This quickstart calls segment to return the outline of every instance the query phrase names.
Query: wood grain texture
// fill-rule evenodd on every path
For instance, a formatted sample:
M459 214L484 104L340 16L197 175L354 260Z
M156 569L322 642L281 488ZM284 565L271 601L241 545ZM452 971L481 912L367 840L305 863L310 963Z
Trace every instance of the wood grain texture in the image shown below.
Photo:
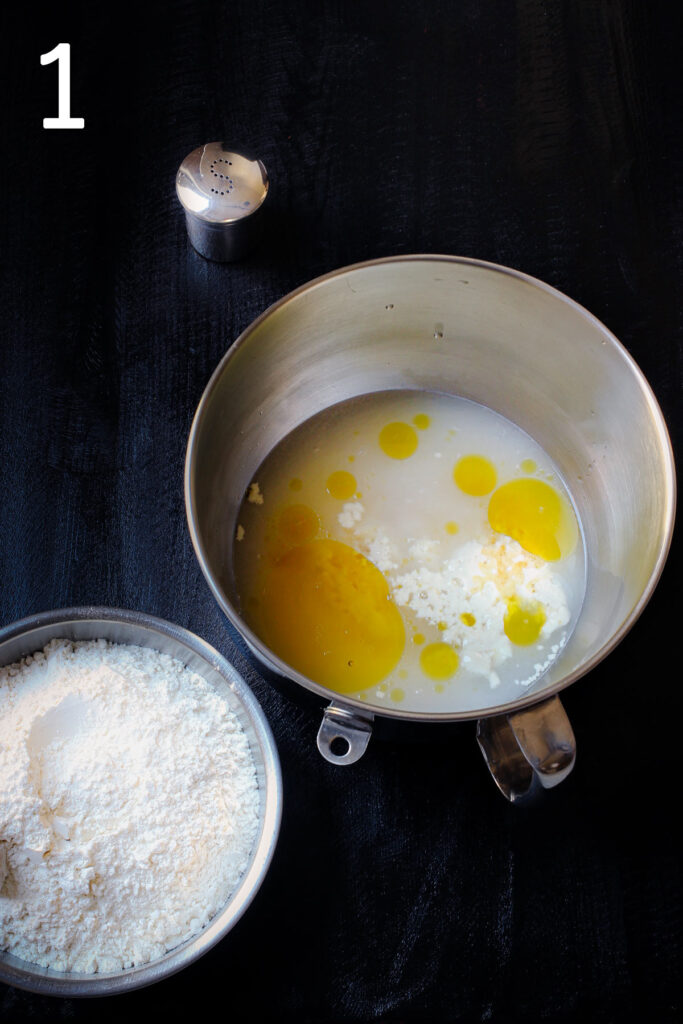
M0 993L1 1020L119 1020L127 1014L288 1021L670 1022L680 1007L680 851L673 829L678 801L676 548L659 587L637 626L605 663L565 694L580 749L574 774L537 809L524 813L506 806L490 783L470 727L404 728L374 738L363 761L348 771L325 764L314 747L320 713L255 667L241 640L221 616L196 564L185 524L182 488L184 449L194 409L215 365L238 333L282 294L321 273L357 260L410 252L457 253L501 262L538 276L583 303L617 334L645 371L680 444L682 210L678 7L612 0L407 2L150 0L140 5L55 4L43 14L3 10L4 115L0 353L0 611L2 624L44 609L92 602L141 609L190 627L228 656L254 689L273 726L283 763L286 814L273 867L249 912L226 940L191 968L152 989L101 1002L49 1000L5 987ZM231 267L207 263L189 248L174 190L175 170L192 147L220 137L247 145L262 157L273 180L267 241L250 259ZM56 71L38 60L60 40L72 42L72 112L87 119L84 132L43 131L41 123L56 107Z

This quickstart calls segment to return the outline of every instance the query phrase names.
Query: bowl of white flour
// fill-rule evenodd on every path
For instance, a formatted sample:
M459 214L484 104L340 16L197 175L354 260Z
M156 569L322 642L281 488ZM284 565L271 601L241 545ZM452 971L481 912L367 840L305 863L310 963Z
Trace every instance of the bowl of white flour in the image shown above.
M61 996L109 995L151 984L187 966L222 939L246 910L266 875L275 847L281 816L282 786L278 755L268 723L254 696L235 669L204 641L180 627L141 613L101 608L75 608L38 614L0 630L0 980L29 990Z

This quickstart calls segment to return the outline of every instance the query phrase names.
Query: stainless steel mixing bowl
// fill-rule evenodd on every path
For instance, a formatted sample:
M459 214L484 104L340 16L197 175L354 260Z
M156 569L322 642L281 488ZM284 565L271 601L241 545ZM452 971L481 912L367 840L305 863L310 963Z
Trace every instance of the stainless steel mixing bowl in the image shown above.
M149 647L176 658L206 679L222 695L239 720L248 738L256 769L260 794L259 831L247 870L225 906L200 933L151 962L116 972L92 974L61 972L43 968L0 951L0 980L35 992L64 997L112 995L154 983L186 967L209 950L227 934L248 907L262 883L274 853L281 818L282 784L278 755L273 737L265 716L251 691L233 667L206 642L181 627L142 613L97 607L86 607L51 611L26 618L0 630L0 665L11 664L42 648L52 639L88 640L102 638L115 642Z
M317 743L326 758L341 764L354 762L365 749L376 710L355 699L337 696L284 664L254 633L241 616L232 569L232 547L237 513L248 484L271 449L298 424L330 405L361 394L392 389L418 389L459 395L490 407L529 433L555 461L574 499L583 525L588 560L586 597L575 630L561 656L539 682L511 703L485 705L480 708L428 714L383 707L379 714L424 722L478 718L478 740L497 784L511 800L527 794L538 781L548 788L566 776L574 761L574 736L556 694L592 669L617 644L637 618L652 593L666 558L673 526L675 482L671 447L662 414L647 382L629 354L607 328L582 307L548 285L508 268L470 259L442 256L416 256L379 260L345 268L308 283L267 309L239 338L216 369L199 404L190 435L186 463L186 505L190 531L199 563L221 608L265 664L331 702L324 715ZM346 753L335 754L334 739L346 740Z

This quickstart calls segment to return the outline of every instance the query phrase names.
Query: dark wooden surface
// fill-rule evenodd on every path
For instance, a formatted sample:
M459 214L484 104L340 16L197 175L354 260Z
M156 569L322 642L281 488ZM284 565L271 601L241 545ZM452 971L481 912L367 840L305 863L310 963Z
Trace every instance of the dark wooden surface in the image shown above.
M525 814L506 805L489 780L470 727L416 729L372 746L351 770L329 767L314 749L319 718L304 701L264 679L218 611L193 555L184 519L181 470L189 424L208 377L231 341L267 304L319 273L365 258L412 252L456 253L501 262L538 276L585 304L619 336L647 374L679 445L682 224L678 5L578 0L410 2L164 2L4 9L2 37L2 261L0 337L0 622L63 605L103 603L153 612L198 632L237 664L268 713L279 746L285 781L285 818L272 870L248 913L224 942L187 971L148 990L102 1001L60 1001L5 988L0 993L2 1021L161 1019L174 1012L199 1019L318 1021L673 1021L680 1004L679 746L680 627L674 554L641 621L605 663L565 694L580 748L574 774L539 807ZM174 192L174 171L189 149L215 138L235 139L261 155L272 177L270 232L262 250L236 266L210 265L190 250ZM86 117L85 131L44 131L41 118L56 113L56 67L40 67L39 56L62 40L72 43L72 113Z

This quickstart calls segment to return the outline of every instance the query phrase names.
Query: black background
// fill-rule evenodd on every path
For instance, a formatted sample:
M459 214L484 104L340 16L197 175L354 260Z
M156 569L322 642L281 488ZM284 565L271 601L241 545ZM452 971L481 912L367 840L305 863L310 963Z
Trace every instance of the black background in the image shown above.
M594 0L454 0L448 2L154 2L28 6L2 15L2 271L0 317L0 622L54 607L93 603L145 610L191 628L228 656L252 686L272 723L283 763L285 815L273 866L251 909L228 937L195 965L155 987L99 1002L55 1000L7 988L0 989L2 1020L118 1020L132 1014L302 1021L670 1021L680 1005L679 741L680 629L673 553L656 593L636 627L602 665L564 694L580 748L574 774L535 810L512 809L498 794L477 751L473 726L409 728L389 740L374 739L363 761L348 770L327 765L314 748L320 714L296 693L265 680L217 609L193 555L183 514L182 467L190 419L211 372L231 341L269 304L312 277L357 260L413 252L458 253L503 263L543 278L589 308L622 339L649 378L678 445L680 438L681 134L679 100L680 5ZM191 148L216 138L247 146L263 158L272 179L269 235L257 254L233 266L207 263L189 248L174 190L175 170ZM64 40L72 45L72 114L85 117L85 131L43 131L42 117L56 115L56 66L40 67L40 56Z

